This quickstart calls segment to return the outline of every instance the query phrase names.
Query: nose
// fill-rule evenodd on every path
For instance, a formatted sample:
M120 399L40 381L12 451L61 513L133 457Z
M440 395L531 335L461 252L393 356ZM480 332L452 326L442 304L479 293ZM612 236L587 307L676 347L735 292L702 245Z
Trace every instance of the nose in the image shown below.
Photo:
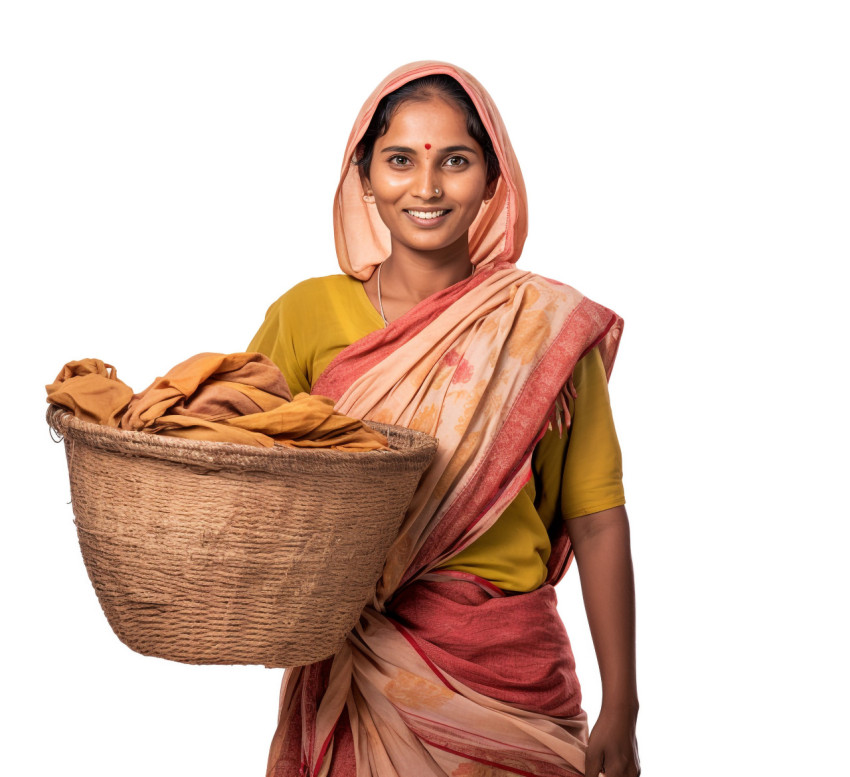
M439 199L442 195L441 177L438 170L435 170L431 165L427 163L420 165L414 184L413 194L423 200Z

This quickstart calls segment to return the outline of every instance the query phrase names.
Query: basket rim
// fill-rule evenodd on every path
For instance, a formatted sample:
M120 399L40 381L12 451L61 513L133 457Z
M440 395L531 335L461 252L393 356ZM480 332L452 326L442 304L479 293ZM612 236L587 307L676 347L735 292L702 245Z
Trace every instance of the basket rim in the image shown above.
M387 435L391 450L349 451L327 448L294 447L279 445L268 447L218 441L194 440L106 426L77 418L69 409L50 403L46 415L47 424L60 436L72 440L83 438L87 444L126 454L181 461L248 468L253 464L260 469L289 460L305 464L334 463L339 466L356 463L361 466L369 461L382 460L385 467L390 460L431 459L437 450L438 440L429 434L405 427L364 420L367 425ZM393 447L393 440L406 439L408 444L403 448Z

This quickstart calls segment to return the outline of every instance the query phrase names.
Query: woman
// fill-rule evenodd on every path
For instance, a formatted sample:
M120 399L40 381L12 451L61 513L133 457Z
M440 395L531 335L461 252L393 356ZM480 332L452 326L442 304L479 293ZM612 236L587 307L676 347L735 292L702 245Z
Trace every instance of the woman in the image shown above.
M606 387L622 330L621 318L567 286L515 268L526 234L526 201L522 177L500 116L486 92L467 72L443 62L421 62L400 68L383 81L362 108L348 142L333 211L337 253L344 274L304 281L274 303L249 348L267 354L281 367L292 389L332 396L338 409L353 416L420 429L440 439L437 456L420 483L371 601L341 652L323 662L285 671L278 726L271 748L268 775L461 776L498 775L638 775L634 733L637 710L634 658L634 593L619 457ZM557 613L554 587L576 554L603 682L603 710L589 737L567 633Z

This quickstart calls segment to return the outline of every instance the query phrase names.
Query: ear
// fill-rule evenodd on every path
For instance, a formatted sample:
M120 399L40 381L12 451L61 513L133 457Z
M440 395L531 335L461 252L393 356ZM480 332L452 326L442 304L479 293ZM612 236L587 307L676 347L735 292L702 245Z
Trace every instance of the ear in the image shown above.
M369 204L373 204L375 201L370 182L367 176L363 173L361 168L359 172L361 184L364 192L363 196L363 200Z
M500 179L500 176L498 176L486 186L484 196L484 201L486 202L493 198L495 194L498 183Z

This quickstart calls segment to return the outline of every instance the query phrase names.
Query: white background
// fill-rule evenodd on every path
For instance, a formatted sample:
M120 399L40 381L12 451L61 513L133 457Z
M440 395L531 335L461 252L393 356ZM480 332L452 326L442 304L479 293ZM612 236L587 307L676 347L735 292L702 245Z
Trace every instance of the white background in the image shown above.
M446 59L474 73L498 103L524 171L530 202L530 236L519 266L565 281L624 316L627 327L610 388L624 457L638 596L639 740L645 775L792 774L846 770L847 692L847 522L846 291L850 168L847 5L838 2L454 3L195 3L171 2L4 2L0 16L0 245L3 279L3 723L0 769L5 775L242 776L263 774L282 672L256 667L194 668L136 655L112 635L86 576L73 527L63 451L48 438L43 388L67 360L105 358L137 390L192 353L243 351L273 299L302 278L338 272L332 241L331 204L345 142L359 106L382 77L400 64L423 58ZM558 590L592 721L599 708L599 680L574 567Z

